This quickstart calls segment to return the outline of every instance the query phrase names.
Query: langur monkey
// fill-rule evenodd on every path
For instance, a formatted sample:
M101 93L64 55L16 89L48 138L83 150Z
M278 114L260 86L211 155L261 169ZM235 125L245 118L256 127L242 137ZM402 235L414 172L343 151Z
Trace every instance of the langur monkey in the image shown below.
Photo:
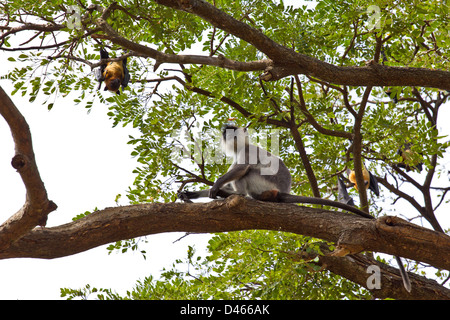
M331 206L355 213L365 218L374 219L371 215L356 208L349 202L343 203L325 199L293 195L289 194L291 189L291 175L288 169L282 160L263 149L249 143L249 139L246 129L240 128L233 125L228 124L223 127L222 134L222 147L227 155L233 156L234 160L226 174L218 178L211 189L193 192L189 191L183 191L177 195L182 200L188 202L192 199L203 197L209 197L213 199L217 197L225 198L233 194L237 194L247 196L257 200L274 202L295 203L305 203ZM409 278L407 276L399 259L397 257L399 264L402 278L408 291L410 290Z
M291 175L288 169L282 160L263 149L249 143L249 138L246 130L227 123L222 130L222 147L227 155L232 156L234 160L226 174L218 178L211 189L193 192L189 191L184 191L178 194L180 199L188 202L192 199L203 197L209 197L214 199L218 197L225 198L233 194L237 194L247 196L257 200L274 202L295 203L304 203L331 206L339 208L359 215L366 218L373 218L371 215L347 204L325 199L319 198L300 196L290 194L291 186Z

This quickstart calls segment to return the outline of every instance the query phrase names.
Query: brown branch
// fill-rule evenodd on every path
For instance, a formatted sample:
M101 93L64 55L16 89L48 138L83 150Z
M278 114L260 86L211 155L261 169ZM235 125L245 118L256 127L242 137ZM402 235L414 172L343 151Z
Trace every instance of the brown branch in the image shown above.
M297 126L295 122L292 122L289 128L295 144L296 148L299 153L301 160L309 181L312 192L314 197L321 198L320 191L314 171L311 166L307 152L301 135Z
M334 84L352 86L406 86L429 87L450 90L450 72L423 68L398 67L386 66L375 63L364 66L337 66L296 52L275 42L258 30L234 18L210 4L201 0L185 0L180 2L171 0L154 0L159 4L194 14L211 23L211 25L237 37L249 43L262 52L266 54L269 59L245 62L231 60L222 56L216 57L196 55L179 55L163 53L146 46L133 42L119 35L106 21L114 10L123 10L125 9L114 3L107 8L92 4L87 11L98 10L103 16L94 22L106 33L106 39L129 50L156 60L155 67L163 63L209 65L239 71L264 71L260 78L266 81L278 80L291 75L304 74ZM26 30L30 30L51 32L60 30L66 26L58 24L34 24L26 23L19 27L6 29L7 31L0 36L0 49L5 37Z
M362 186L357 190L359 191L360 205L362 210L369 212L369 206L368 202L367 193L365 187L363 175L363 169L364 165L362 161L362 156L361 152L362 148L362 136L361 132L363 116L364 116L365 110L367 103L372 87L367 87L364 93L361 101L360 108L357 114L353 128L354 139L353 140L353 149L354 167L356 183L358 186Z
M424 262L438 268L450 269L450 237L446 235L407 222L399 218L386 216L376 220L363 218L350 214L306 207L289 204L262 202L238 196L232 196L223 201L219 200L206 203L157 203L109 208L95 212L74 222L51 228L36 228L20 239L7 249L0 252L0 259L23 257L51 259L79 253L110 242L153 234L168 232L185 232L206 233L256 229L290 232L319 238L336 243L339 252L355 254L363 250L381 252ZM421 282L414 277L413 284L419 287ZM419 298L418 293L412 290L412 298ZM444 292L449 296L448 289L437 286ZM398 272L395 280L400 287Z
M237 20L205 1L201 0L186 0L182 1L166 0L154 0L159 4L194 14L207 21L212 25L249 43L269 57L273 62L262 76L265 81L277 80L294 74L306 74L330 83L353 86L411 86L432 87L450 90L450 72L446 71L421 68L392 67L380 65L376 63L366 66L352 66L346 67L336 66L296 52L275 42L258 30L242 22Z
M195 64L216 66L232 70L243 71L261 71L268 67L271 63L271 61L266 59L265 60L246 62L235 61L224 57L225 56L214 57L198 55L185 55L167 54L137 43L135 43L121 36L103 19L99 18L96 22L99 27L108 35L110 41L136 53L156 60L155 66L159 66L163 63L182 64Z
M409 277L412 284L412 294L405 291L403 286L403 282L398 270L371 257L360 253L343 257L337 257L332 255L328 245L324 244L320 246L321 255L313 251L287 252L295 258L305 260L312 260L318 257L317 265L324 267L328 270L364 287L369 290L374 297L379 298L391 297L390 298L406 300L413 299L434 300L443 299L450 300L450 290L444 288L435 281L413 273L409 273ZM368 268L375 266L380 267L380 287L377 289L369 288L367 282L369 274L367 272Z
M295 78L298 90L299 102L297 100L293 99L296 105L298 105L301 111L304 115L309 123L320 133L326 135L345 138L351 140L353 139L353 134L348 132L342 131L333 130L322 127L315 119L312 115L307 108L306 103L303 96L301 82L298 76L296 74Z
M11 165L17 170L21 177L26 189L26 201L22 208L0 226L0 250L6 248L33 228L38 225L46 225L47 216L50 212L55 211L57 207L53 202L48 200L46 190L39 174L32 146L31 134L27 122L2 88L0 86L0 113L6 121L10 128L15 145L15 155L12 159Z
M223 232L253 229L275 230L295 233L318 238L337 243L339 247L347 248L351 254L363 251L372 251L395 255L424 262L437 268L450 269L450 236L415 225L399 218L386 216L378 219L367 219L351 214L288 204L257 201L238 196L232 196L225 200L219 200L206 203L158 203L123 206L101 210L73 222L52 228L36 228L7 249L0 252L0 259L23 257L51 259L82 252L107 243L146 235L167 232L196 232L200 233Z
M258 117L248 111L238 103L230 98L224 96L220 97L215 97L212 92L208 91L204 89L193 86L185 82L184 80L177 76L170 76L168 77L155 79L141 80L137 80L137 82L158 82L174 80L181 84L185 89L210 98L216 98L234 109L239 112L245 117L250 119L254 119L259 122L263 122L279 127L288 127L288 123L283 120L271 119L265 116Z
M35 31L49 32L58 31L64 28L65 26L60 24L56 24L50 23L46 24L24 23L23 25L16 27L8 27L7 31L0 35L0 40L3 40L2 41L8 36L24 31L32 30Z

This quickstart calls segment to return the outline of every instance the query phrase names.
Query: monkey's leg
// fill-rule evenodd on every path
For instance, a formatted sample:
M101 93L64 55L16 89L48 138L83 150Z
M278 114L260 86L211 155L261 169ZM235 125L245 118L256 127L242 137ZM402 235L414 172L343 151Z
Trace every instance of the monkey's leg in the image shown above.
M183 191L179 193L178 194L178 198L183 201L186 202L190 203L193 202L189 199L196 199L202 197L207 197L209 194L209 189L205 190L197 191Z
M183 201L186 202L193 202L189 199L194 199L206 197L209 197L210 192L210 188L205 190L195 191L183 191L179 193L178 194L178 198ZM233 194L235 194L234 190L228 185L227 185L218 190L217 196L221 197L222 198L226 198Z

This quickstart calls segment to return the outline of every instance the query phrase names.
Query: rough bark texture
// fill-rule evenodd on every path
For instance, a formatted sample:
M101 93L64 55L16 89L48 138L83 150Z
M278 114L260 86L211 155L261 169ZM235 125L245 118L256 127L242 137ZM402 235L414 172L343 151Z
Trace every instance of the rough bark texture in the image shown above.
M22 177L27 193L26 202L20 210L0 226L0 259L23 257L51 259L78 253L115 241L164 232L195 232L202 233L260 229L291 232L323 239L336 243L337 251L319 257L319 263L330 270L366 287L367 274L366 270L369 265L377 263L382 271L382 289L372 291L375 297L389 297L401 299L450 299L449 290L433 281L410 273L413 289L409 295L403 288L398 270L379 263L360 254L361 251L375 251L407 258L427 263L437 268L450 270L450 236L423 228L395 217L385 217L375 220L365 219L354 215L293 205L257 202L235 196L223 201L215 201L207 204L195 203L146 204L104 209L74 222L51 228L33 228L38 225L45 225L48 213L56 209L56 205L47 198L47 194L36 165L31 140L31 133L25 120L4 91L0 87L0 112L10 127L17 148L11 164ZM290 75L304 74L329 83L354 86L410 86L431 87L450 90L450 72L430 69L385 66L372 61L363 66L336 66L296 52L275 42L260 31L234 18L207 2L199 0L154 0L162 5L191 13L207 21L212 25L247 42L265 54L267 58L257 61L234 61L222 56L178 55L168 54L126 39L108 24L112 13L121 8L116 2L106 8L93 4L86 11L98 10L102 15L94 23L96 28L86 32L83 37L98 35L128 50L126 56L142 56L156 60L155 68L163 63L210 65L239 71L262 71L261 79L267 81L277 80ZM62 30L66 26L58 24L27 24L16 28L3 27L8 31L0 35L0 40L23 31L30 30L46 32ZM100 64L62 53L51 58L71 59L85 63L93 68ZM50 47L60 47L61 43L56 43Z
M21 177L26 189L26 201L22 208L0 226L0 250L7 247L37 225L45 226L48 213L56 209L56 205L51 201L48 200L46 190L40 176L36 163L33 149L30 129L25 119L1 87L0 88L0 113L9 125L15 145L15 155L12 159L11 163L13 168L17 170Z
M365 286L368 274L361 269L376 262L366 260L361 268L357 266L360 262L351 255L363 250L381 252L421 261L440 268L450 269L450 237L412 224L395 217L385 217L375 220L366 219L350 214L287 204L261 202L237 196L233 196L223 201L219 200L208 203L185 203L147 204L109 208L95 212L86 217L68 224L50 228L37 228L17 241L6 250L0 251L0 259L23 257L52 259L82 252L98 246L119 240L166 232L190 232L203 233L258 229L291 232L315 237L337 243L337 250L330 255L321 257L324 264L332 271ZM450 291L434 282L419 276L411 275L414 290L409 294L404 292L398 270L383 265L383 291L373 292L380 297L392 297L402 299L450 299Z

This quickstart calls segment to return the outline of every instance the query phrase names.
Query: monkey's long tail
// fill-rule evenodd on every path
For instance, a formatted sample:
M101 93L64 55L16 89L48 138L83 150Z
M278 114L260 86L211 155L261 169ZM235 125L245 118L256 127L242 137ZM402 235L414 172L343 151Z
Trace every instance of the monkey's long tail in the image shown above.
M339 208L359 215L365 218L371 219L375 219L375 217L352 206L344 203L339 202L326 199L310 197L300 196L283 193L278 193L277 198L278 202L295 203L305 203L312 204L325 205ZM394 256L397 262L403 282L405 288L409 293L411 290L411 285L409 277L404 268L401 260L399 256Z
M319 198L301 196L293 195L285 193L278 193L277 199L279 202L294 203L303 203L323 205L330 206L342 209L356 214L369 219L374 219L373 216L355 207L339 202L331 200Z
M401 257L395 256L394 256L396 260L399 267L400 272L403 282L403 284L405 288L408 292L411 292L411 283L408 275L404 267L400 258Z

